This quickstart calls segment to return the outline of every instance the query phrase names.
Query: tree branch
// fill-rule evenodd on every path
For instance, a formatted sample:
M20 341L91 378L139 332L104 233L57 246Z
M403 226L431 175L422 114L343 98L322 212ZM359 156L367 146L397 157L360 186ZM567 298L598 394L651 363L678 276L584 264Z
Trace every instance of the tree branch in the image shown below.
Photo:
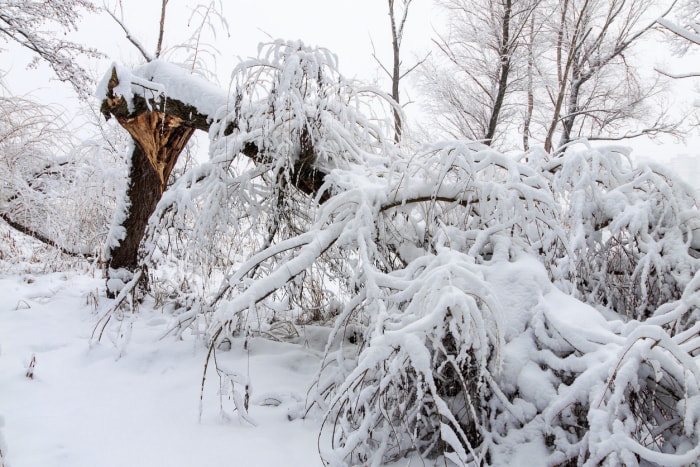
M166 13L166 7L169 0L162 0L161 18L160 18L158 39L156 49L155 58L159 58L162 50L162 46L164 33L164 28Z
M689 78L700 77L700 72L694 72L678 74L670 73L655 67L654 70L659 73L670 78L675 79L680 79Z
M140 52L147 62L151 62L155 58L148 52L147 52L140 42L132 35L130 31L123 22L112 13L109 9L105 8L107 12L122 29L125 32L127 40L129 40L137 49Z
M0 218L7 223L10 227L19 232L35 239L47 245L57 249L63 253L70 256L91 259L96 259L97 255L77 252L71 250L61 245L39 232L11 219L7 214L0 212Z

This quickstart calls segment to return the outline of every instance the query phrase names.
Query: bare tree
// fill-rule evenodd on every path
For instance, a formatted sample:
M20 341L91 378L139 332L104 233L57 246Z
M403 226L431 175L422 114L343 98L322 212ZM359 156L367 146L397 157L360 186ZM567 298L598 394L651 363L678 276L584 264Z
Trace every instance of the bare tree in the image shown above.
M403 117L400 108L400 83L402 79L415 70L425 61L420 60L408 69L402 71L401 49L409 8L413 0L401 0L402 5L398 9L395 0L388 0L388 8L392 38L392 64L390 69L384 65L375 52L373 52L373 57L391 80L391 96L397 106L393 108L394 122L394 136L395 142L399 142L401 138L403 127Z
M523 148L529 149L533 139L542 142L548 153L578 137L593 139L622 139L677 131L677 123L669 119L661 102L662 80L643 80L633 56L633 47L654 28L655 20L668 14L676 1L660 3L647 0L561 0L482 0L475 2L460 0L441 0L449 15L448 32L434 41L441 52L442 63L433 62L423 70L423 88L428 98L428 107L437 115L442 127L451 135L499 144L521 133Z
M426 92L433 112L444 116L444 125L451 135L481 140L490 145L501 138L507 127L513 124L513 94L522 87L523 72L521 64L524 60L524 49L533 13L540 2L536 0L480 0L476 2L464 0L440 0L440 4L449 14L449 31L434 41L441 53L441 60L432 62L423 72L423 88Z
M12 0L0 0L0 38L14 42L31 51L35 54L34 66L41 59L50 66L59 80L70 83L81 98L92 95L94 83L88 72L75 61L78 56L96 57L103 56L95 49L77 43L57 38L57 32L66 33L77 29L81 11L95 12L97 8L88 0L41 1L31 0L16 1ZM44 28L47 23L51 24L50 28Z
M623 138L674 130L675 126L661 118L654 119L652 124L638 131L615 136L622 123L642 118L643 104L660 91L656 83L646 84L641 81L635 67L628 62L626 55L642 37L653 29L656 17L668 14L674 2L659 13L656 2L645 0L564 0L558 4L558 21L555 32L554 59L556 82L547 89L551 106L551 115L544 140L544 148L548 153L554 149L553 140L558 128L561 133L557 148L567 144L573 137L584 136L591 138Z

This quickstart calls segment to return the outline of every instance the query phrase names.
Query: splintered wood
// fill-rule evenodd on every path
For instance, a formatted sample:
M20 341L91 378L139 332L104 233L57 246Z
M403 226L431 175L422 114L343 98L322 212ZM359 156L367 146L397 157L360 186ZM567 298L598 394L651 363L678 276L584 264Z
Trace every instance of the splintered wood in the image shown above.
M161 193L165 190L168 178L181 152L194 132L194 128L183 125L182 119L156 111L147 111L132 117L117 117L118 122L128 131L134 140L141 148L161 180Z

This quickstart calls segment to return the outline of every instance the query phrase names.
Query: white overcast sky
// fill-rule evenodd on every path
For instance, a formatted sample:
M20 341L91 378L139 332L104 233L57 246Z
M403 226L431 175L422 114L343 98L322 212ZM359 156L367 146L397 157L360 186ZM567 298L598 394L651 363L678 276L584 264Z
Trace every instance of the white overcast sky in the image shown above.
M386 0L223 0L223 11L229 26L230 37L221 29L216 40L216 46L221 55L217 60L217 71L221 81L226 81L232 67L240 57L246 58L257 54L258 44L275 39L300 40L309 45L326 47L338 56L340 69L344 76L372 80L379 75L378 66L372 55L372 41L379 57L388 64L391 60L389 16ZM123 32L110 17L103 13L99 15L85 15L78 33L70 36L74 41L87 43L110 56L107 60L89 62L88 67L98 76L107 70L111 61L133 64L143 61L134 46L127 41ZM432 0L414 0L410 9L403 49L404 61L407 65L414 63L414 57L429 49L433 25L439 21ZM161 0L123 0L125 23L149 51L155 50L160 12ZM9 45L6 51L12 58L12 69L6 78L13 92L22 93L50 86L55 96L56 84L47 82L51 75L46 67L26 73L25 66L30 60L30 55ZM164 46L174 46L192 34L193 28L187 26L192 8L203 1L169 0ZM70 89L66 86L66 94L70 94ZM212 41L211 35L204 40Z
M387 0L223 0L223 12L228 23L230 37L221 29L215 42L220 54L217 60L217 71L221 84L226 84L231 70L240 57L245 58L256 55L259 43L277 39L301 40L306 44L326 47L338 56L340 69L344 76L369 81L384 77L372 55L374 42L377 55L388 65L391 59L389 18ZM108 70L110 62L115 61L130 65L141 63L142 59L134 47L127 41L123 32L111 18L103 13L99 15L86 15L81 23L79 32L68 37L78 42L84 42L107 54L108 59L85 63L98 79ZM21 94L31 92L42 101L57 102L71 109L77 105L70 86L50 82L51 74L45 65L36 70L26 71L26 65L31 59L28 53L11 45L0 44L6 50L0 54L4 62L9 58L10 72L4 77L12 92ZM404 63L410 66L429 49L435 29L441 30L442 14L435 6L433 0L413 0L409 13L402 53ZM154 49L157 37L161 0L123 0L125 23L149 51ZM193 28L186 25L192 8L205 0L169 0L164 46L176 45L192 34ZM632 145L645 154L690 152L698 154L697 138L684 145L661 149L657 145L634 141ZM655 46L668 55L663 44ZM687 82L682 84L687 90L693 82ZM388 89L388 82L383 80L382 86ZM117 0L105 0L114 5ZM695 61L685 59L685 65Z

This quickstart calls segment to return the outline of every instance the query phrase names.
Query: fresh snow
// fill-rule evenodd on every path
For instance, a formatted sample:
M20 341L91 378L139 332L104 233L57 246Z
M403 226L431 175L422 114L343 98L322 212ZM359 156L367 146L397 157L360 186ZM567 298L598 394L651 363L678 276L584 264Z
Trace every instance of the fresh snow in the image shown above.
M98 316L95 309L104 306L103 278L74 273L55 273L46 275L21 275L0 277L0 411L5 423L0 432L7 444L6 461L9 467L85 466L122 467L247 465L252 466L305 466L322 465L317 450L319 421L299 419L308 385L317 369L325 337L314 327L288 344L259 338L250 340L248 351L243 350L243 341L234 342L230 351L217 351L219 362L249 376L252 387L249 415L258 426L252 426L237 416L226 399L222 418L216 373L210 368L199 422L200 387L206 347L194 337L178 340L165 334L168 317L143 305L137 319L122 322L133 325L131 341L122 357L109 338L93 345L90 338ZM25 376L32 357L36 360L33 380Z
M202 77L179 65L159 60L155 60L136 67L132 70L117 63L113 63L98 85L96 96L101 101L107 94L108 83L112 76L113 69L116 73L119 84L113 88L114 94L125 98L131 110L131 101L134 95L141 95L147 98L153 97L157 100L163 97L174 99L193 105L203 115L215 116L221 108L227 104L230 94Z

